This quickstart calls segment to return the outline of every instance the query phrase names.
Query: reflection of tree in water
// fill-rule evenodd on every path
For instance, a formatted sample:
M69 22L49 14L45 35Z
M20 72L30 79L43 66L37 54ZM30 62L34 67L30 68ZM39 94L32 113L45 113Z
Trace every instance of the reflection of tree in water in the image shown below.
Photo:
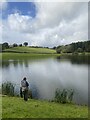
M0 67L2 67L2 61L0 61Z
M18 61L19 65L21 66L25 65L25 67L28 67L29 63L29 61L27 60L20 60L22 61Z
M90 56L76 56L78 55L71 56L73 55L69 56L65 55L67 56L61 56L57 57L58 62L59 61L65 59L70 60L72 64L90 64L90 59L89 61L90 57Z
M10 62L8 61L2 61L2 68L8 68L10 64Z
M29 61L27 60L15 60L11 61L8 60L0 62L0 66L2 66L4 68L9 68L10 64L11 64L15 67L19 66L18 65L22 66L25 65L23 66L28 67L29 63Z
M24 62L25 67L28 67L29 63L26 59Z
M74 63L78 64L90 64L89 60L90 58L90 57L86 56L71 56L70 59L73 65Z
M61 56L58 56L57 58L58 62L61 58Z
M6 60L8 61L2 61L2 68L9 68L10 64L13 64L15 68L17 65L18 67L18 61L10 61Z
M20 60L19 62L18 60L19 65L22 66L24 62L25 61Z
M18 61L13 61L13 64L15 67L18 66Z

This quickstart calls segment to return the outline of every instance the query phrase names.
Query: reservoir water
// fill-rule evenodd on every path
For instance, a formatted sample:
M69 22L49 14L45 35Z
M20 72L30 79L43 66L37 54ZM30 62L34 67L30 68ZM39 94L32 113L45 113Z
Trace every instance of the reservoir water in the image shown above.
M50 99L54 99L55 95L55 92L57 88L61 89L73 89L75 92L74 96L73 101L78 104L88 104L88 68L90 64L88 59L90 58L88 57L82 57L84 56L78 57L74 56L70 57L59 57L55 58L39 59L31 60L33 59L23 60L4 60L2 61L2 65L0 67L0 73L2 73L2 82L3 84L5 81L9 81L12 82L15 86L15 93L16 91L19 95L20 81L24 78L22 77L27 77L27 81L29 82L30 86L29 86L32 91L33 96L34 98L52 100Z

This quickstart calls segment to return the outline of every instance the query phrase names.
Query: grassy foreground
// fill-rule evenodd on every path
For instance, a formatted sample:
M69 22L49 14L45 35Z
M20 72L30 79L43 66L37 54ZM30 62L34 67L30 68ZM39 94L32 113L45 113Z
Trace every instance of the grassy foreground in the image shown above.
M26 103L22 98L16 97L10 97L4 96L6 97L2 97L2 118L88 118L88 108L85 106L81 106L70 104L61 104L52 102L44 101L29 99Z

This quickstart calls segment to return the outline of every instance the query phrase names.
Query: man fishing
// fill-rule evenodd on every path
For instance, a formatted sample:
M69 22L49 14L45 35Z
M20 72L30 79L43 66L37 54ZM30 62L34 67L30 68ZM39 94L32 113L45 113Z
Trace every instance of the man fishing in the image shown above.
M28 99L28 88L29 84L26 80L26 78L25 76L21 82L20 93L20 94L22 98L24 94L24 100L27 101Z

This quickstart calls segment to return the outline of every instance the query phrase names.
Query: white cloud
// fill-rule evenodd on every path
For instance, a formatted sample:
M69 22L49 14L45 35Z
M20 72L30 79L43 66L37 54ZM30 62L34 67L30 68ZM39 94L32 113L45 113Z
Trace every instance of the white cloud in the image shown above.
M12 14L8 16L7 23L8 24L10 29L13 30L20 32L28 32L29 31L30 33L31 25L30 25L32 18L28 16L19 15L21 14L18 13L14 13L16 14Z
M86 4L84 3L80 3L72 2L74 3L70 2L71 3L63 2L59 3L61 2L52 3L54 2L50 3L51 2L39 2L37 3L36 4L38 13L37 14L36 18L39 25L40 27L40 25L43 26L49 26L53 27L55 24L55 26L60 24L59 23L63 20L68 21L68 22L76 18L77 16L78 18L78 16L81 11L81 9L83 13L86 7Z
M7 0L0 0L0 10L3 10L1 9L5 10L7 7Z
M35 18L31 18L30 16L24 16L18 13L12 14L8 16L8 19L4 20L3 21L3 41L7 41L10 43L15 43L13 42L22 43L25 41L28 41L30 45L47 46L51 47L56 46L62 44L67 44L73 42L85 40L87 40L88 28L88 3L75 3L77 2L70 3L64 2L66 3L49 3L51 2L45 3L41 2L37 3L35 2L36 7L37 9L37 13Z

